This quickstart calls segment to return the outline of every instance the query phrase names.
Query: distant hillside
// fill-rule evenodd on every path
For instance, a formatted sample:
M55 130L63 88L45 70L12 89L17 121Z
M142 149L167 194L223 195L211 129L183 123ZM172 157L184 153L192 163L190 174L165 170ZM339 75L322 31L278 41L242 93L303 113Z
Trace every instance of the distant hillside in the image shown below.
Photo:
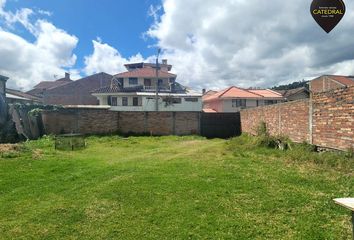
M302 87L304 87L308 89L308 84L306 84L310 81L301 80L303 81L299 81L295 82L289 84L276 86L271 89L276 90L287 90L294 89Z

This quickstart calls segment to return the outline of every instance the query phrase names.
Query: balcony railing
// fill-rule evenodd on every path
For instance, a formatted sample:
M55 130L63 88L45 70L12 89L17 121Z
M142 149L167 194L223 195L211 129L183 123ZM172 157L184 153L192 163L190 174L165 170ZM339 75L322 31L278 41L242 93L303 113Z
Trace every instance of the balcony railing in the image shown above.
M156 91L156 86L144 86L144 90L147 91ZM171 88L169 87L163 86L159 86L158 89L160 91L171 91Z

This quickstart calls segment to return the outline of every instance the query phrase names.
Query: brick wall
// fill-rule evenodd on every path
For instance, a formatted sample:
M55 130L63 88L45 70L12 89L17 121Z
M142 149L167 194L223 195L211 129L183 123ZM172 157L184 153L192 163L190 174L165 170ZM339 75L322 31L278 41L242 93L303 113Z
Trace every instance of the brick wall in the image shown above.
M250 109L246 109L241 111L241 125L243 132L247 132L252 134L256 134L256 130L260 123L260 122L265 121L268 130L271 135L283 135L287 136L294 141L299 142L305 141L309 141L309 100L307 99L267 106L265 106Z
M171 134L182 135L199 134L199 112L117 112L104 109L76 108L67 108L56 111L46 111L42 113L43 122L46 134L76 133L89 134L105 134L117 132L128 133L135 133L139 134L146 133L150 133L154 135L173 135Z
M114 132L118 130L118 117L117 113L113 112L103 109L63 109L56 111L44 111L42 114L42 118L45 131L46 134L76 133L89 134L99 134L110 133Z
M310 82L310 88L313 93L318 93L322 92L336 89L345 87L341 84L340 84L327 76L322 76L320 77L315 79Z
M320 146L334 148L345 149L354 148L354 87L335 90L313 95L313 143Z
M322 147L346 150L350 148L354 148L354 87L339 89L313 94L312 101L308 99L274 105L260 107L249 109L241 110L241 126L243 132L254 134L257 127L261 121L266 122L269 132L273 135L285 135L296 142L306 141Z

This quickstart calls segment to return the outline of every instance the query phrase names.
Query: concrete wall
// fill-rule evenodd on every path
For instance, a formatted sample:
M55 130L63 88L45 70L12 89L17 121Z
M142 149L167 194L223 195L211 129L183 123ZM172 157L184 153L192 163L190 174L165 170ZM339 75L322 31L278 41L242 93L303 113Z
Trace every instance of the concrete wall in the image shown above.
M199 134L200 130L199 122L200 112L117 112L103 109L75 108L63 109L56 111L44 111L42 114L43 123L46 134L78 133L87 134L105 134L117 132L128 133L136 133L138 134L147 133L155 135L171 135L173 134L180 135Z
M123 95L128 98L128 106L122 106L122 95L114 95L117 99L118 106L111 106L111 111L146 111L151 112L155 111L155 99L154 95L148 96L130 95ZM166 105L166 104L163 100L163 96L160 96L158 105L159 111L170 112L178 111L179 112L198 112L202 111L202 101L201 97L187 97L175 96L175 98L181 98L181 103L175 103L170 105ZM97 96L98 99L100 99L100 105L105 105L108 103L107 96ZM133 106L133 97L138 97L138 106ZM197 98L199 102L194 102L186 101L186 98Z
M267 125L269 132L273 135L285 135L296 142L306 141L322 147L346 150L350 148L354 148L354 87L340 89L319 93L313 94L312 99L307 99L250 109L241 110L241 123L242 131L248 133L255 134L260 122L264 121Z
M221 112L238 112L243 108L239 107L233 107L232 104L232 99L226 99L222 101L221 101L223 105L223 111ZM246 108L250 108L258 106L257 105L257 100L251 99L246 99Z

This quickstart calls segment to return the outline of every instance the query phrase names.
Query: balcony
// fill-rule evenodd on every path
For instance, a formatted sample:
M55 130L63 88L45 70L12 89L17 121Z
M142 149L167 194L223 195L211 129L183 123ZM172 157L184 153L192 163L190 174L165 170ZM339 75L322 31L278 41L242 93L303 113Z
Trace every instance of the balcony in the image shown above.
M156 86L144 86L144 91L151 92L155 92L156 90ZM158 89L159 91L164 92L169 92L171 91L171 87L161 86L159 86Z

